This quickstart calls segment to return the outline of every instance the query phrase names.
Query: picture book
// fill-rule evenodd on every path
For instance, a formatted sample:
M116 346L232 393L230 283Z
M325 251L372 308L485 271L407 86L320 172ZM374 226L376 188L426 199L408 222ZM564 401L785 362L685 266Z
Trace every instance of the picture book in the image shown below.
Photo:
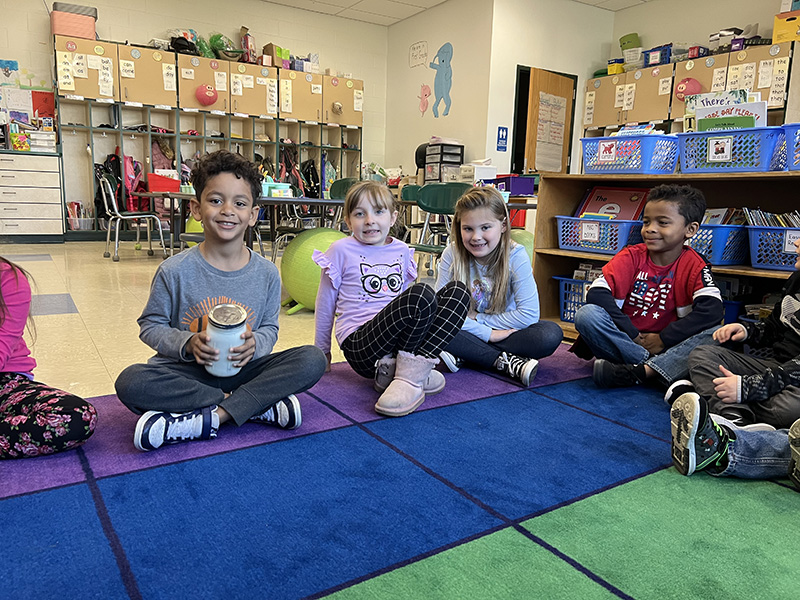
M767 102L761 102L743 103L734 105L713 107L698 107L696 111L696 117L699 129L701 119L720 119L738 117L753 117L756 126L761 127L767 124L766 116L767 106Z
M698 118L696 122L697 130L701 132L706 131L719 131L750 128L755 127L756 120L754 116L733 116L727 117Z
M23 133L10 133L11 149L18 151L30 151L30 146L27 134Z
M600 215L604 218L613 218L627 220L638 220L643 210L649 188L628 188L595 186L589 191L584 200L574 215L584 218L601 218L596 215Z
M699 94L687 95L685 99L685 114L695 114L698 108L712 108L734 104L742 104L748 102L748 91L744 89L729 90Z
M746 224L746 217L743 208L710 208L705 211L702 224L714 224L737 225Z

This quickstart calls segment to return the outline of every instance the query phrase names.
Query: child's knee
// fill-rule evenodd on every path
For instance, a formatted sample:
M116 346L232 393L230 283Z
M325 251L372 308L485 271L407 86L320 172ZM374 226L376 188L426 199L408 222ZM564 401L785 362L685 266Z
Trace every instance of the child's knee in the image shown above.
M585 304L576 311L574 319L574 324L579 333L583 333L588 328L597 323L599 319L603 317L606 310L599 306L592 304Z

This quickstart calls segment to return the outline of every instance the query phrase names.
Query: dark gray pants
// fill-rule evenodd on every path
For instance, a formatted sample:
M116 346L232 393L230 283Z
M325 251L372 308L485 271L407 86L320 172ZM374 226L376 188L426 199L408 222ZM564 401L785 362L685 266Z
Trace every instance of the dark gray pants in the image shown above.
M713 379L722 376L719 367L721 365L738 375L746 375L761 374L768 368L779 366L781 364L773 360L756 358L718 345L705 345L694 348L689 357L689 368L690 378L699 394L708 400L710 412L718 414L724 409L724 414L741 415L745 422L764 422L779 428L787 428L800 417L800 388L793 386L787 387L779 393L761 402L753 403L731 404L722 402L715 394Z
M213 405L221 406L230 414L236 425L241 425L254 415L260 414L275 403L291 394L297 394L310 388L321 378L327 365L327 358L316 346L302 346L275 353L248 363L234 376L222 378L209 374L204 367L194 362L190 363L136 364L125 369L119 376L115 384L117 394L121 402L133 412L139 414L151 410L181 413Z
M522 357L538 359L552 355L557 349L563 338L563 332L560 326L551 321L538 321L537 323L513 333L504 340L495 343L485 342L472 334L462 330L453 339L445 349L455 356L486 369L491 368L502 352L508 352Z

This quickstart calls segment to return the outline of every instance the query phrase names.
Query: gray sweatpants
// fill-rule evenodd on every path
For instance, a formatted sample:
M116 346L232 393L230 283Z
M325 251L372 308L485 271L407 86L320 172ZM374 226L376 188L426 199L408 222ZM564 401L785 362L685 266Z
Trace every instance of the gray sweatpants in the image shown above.
M222 378L209 374L204 367L194 362L190 363L136 364L125 369L116 380L115 387L120 401L134 413L139 414L151 410L181 413L217 404L229 413L236 425L241 425L254 415L261 414L274 404L289 395L302 392L313 386L325 372L327 360L323 352L314 346L302 346L271 354L248 363L234 376Z
M718 365L722 365L737 375L746 375L761 374L768 368L781 366L776 360L761 359L717 345L703 345L694 349L689 356L689 370L690 378L698 393L708 400L710 413L729 415L741 415L746 423L761 422L770 424L779 429L788 427L800 417L800 387L789 386L773 396L761 402L734 404L724 403L716 396L713 379L723 376Z

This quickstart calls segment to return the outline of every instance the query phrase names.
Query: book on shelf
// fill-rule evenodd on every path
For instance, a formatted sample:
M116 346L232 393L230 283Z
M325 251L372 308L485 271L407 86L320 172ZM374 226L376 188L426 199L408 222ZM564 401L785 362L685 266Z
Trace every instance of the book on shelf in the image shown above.
M755 117L751 115L749 116L737 116L709 118L698 118L696 122L698 132L710 131L723 131L750 128L755 127Z
M779 214L772 213L758 209L753 209L743 208L746 219L749 225L764 227L783 227L800 228L800 211L797 210L785 213Z
M726 106L705 107L697 107L696 114L698 129L702 120L711 119L731 119L739 117L748 117L754 119L754 126L765 126L767 122L766 119L767 103L763 101L761 102L751 102Z
M596 186L589 190L580 206L575 213L575 216L583 218L606 219L610 218L628 220L638 220L643 210L649 188L631 188Z
M706 210L701 224L722 224L739 225L746 224L746 217L743 209L739 208L711 208Z

